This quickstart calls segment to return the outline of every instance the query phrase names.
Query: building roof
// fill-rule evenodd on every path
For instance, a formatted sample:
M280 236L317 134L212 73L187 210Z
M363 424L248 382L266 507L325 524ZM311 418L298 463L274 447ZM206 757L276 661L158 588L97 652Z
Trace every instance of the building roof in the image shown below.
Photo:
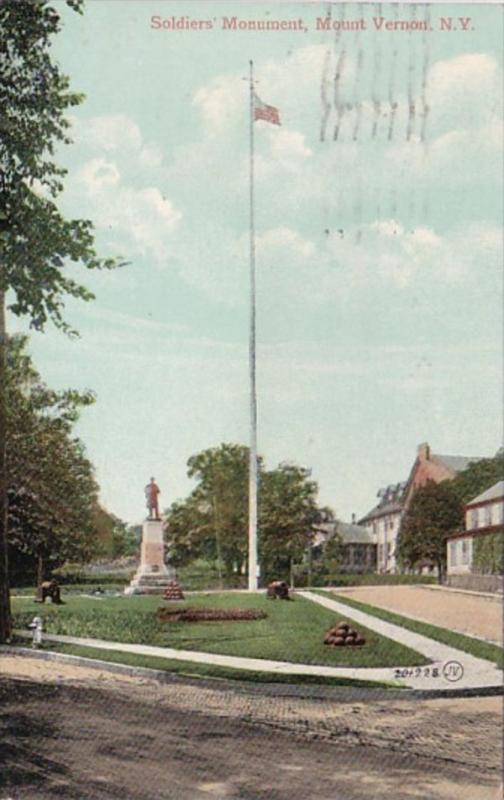
M482 460L482 456L476 457L458 456L444 455L432 453L431 458L441 462L451 470L455 472L459 472L464 470L471 464Z
M337 532L341 537L343 544L361 543L366 544L373 544L373 538L367 529L357 524L337 521L330 523L326 523L320 527L324 531L326 540L330 539Z
M391 503L379 504L376 506L362 518L359 520L359 524L369 521L377 517L401 512L403 507L402 503L398 502Z
M412 483L415 471L420 463L419 459L423 458L429 461L434 461L444 466L452 473L457 473L466 469L470 464L480 461L483 457L456 456L431 453L429 445L425 443L418 446L418 453L407 480L399 483L388 486L378 491L379 502L375 507L359 520L360 525L382 516L402 512L412 491Z
M380 499L377 505L360 520L359 523L384 515L397 513L402 510L404 493L406 486L404 481L399 483L390 485L378 491L377 495Z
M473 499L469 501L468 506L496 499L502 499L504 496L504 480L500 480L492 486Z
M337 525L337 531L345 544L356 543L372 544L373 540L371 535L366 528L357 524L350 523L338 522Z

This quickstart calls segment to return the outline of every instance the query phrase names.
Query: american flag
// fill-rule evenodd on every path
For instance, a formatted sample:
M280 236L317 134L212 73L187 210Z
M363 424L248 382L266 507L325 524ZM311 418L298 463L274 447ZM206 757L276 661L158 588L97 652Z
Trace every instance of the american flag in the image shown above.
M263 120L272 124L281 125L281 123L278 109L262 102L258 95L254 93L253 97L254 103L254 121L259 120Z

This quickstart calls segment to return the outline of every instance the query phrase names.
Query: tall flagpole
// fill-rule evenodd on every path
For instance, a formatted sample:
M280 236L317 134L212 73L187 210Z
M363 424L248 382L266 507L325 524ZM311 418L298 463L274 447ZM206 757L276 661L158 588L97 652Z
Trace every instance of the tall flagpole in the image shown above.
M250 439L249 462L249 540L248 563L248 588L250 592L258 589L257 566L257 508L258 486L257 449L257 407L256 384L256 284L255 261L254 178L254 97L253 62L250 61L250 203L250 316L249 349L250 401Z

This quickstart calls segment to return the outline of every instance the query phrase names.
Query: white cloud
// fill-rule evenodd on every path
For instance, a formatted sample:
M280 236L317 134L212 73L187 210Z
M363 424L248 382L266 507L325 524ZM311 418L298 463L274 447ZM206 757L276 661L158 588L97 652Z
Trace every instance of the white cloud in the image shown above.
M496 101L499 97L499 68L494 58L487 53L466 53L450 59L438 61L430 68L427 80L427 92L430 104L435 115L444 121L448 119L451 126L462 124L465 127L476 127L496 113Z
M118 184L120 180L120 172L115 163L106 161L104 158L95 158L84 164L77 174L77 180L82 181L88 191L93 194L99 192L108 187L114 186Z
M257 239L258 256L264 264L263 283L274 297L285 285L295 302L306 302L300 286L308 287L311 301L324 303L352 292L357 285L376 288L378 282L404 290L426 273L445 283L466 279L476 252L467 253L458 241L477 249L482 245L467 232L442 235L418 213L427 187L433 192L490 176L500 141L494 110L498 71L494 58L483 54L470 54L434 63L428 74L429 142L421 143L419 118L410 141L406 141L407 95L396 94L399 105L394 141L387 140L390 108L383 101L379 133L373 141L370 135L376 109L364 89L358 99L361 111L360 132L355 138L356 64L349 56L341 69L340 100L348 103L338 141L331 139L336 119L333 85L329 83L338 62L334 52L321 45L295 49L285 58L257 63L260 97L280 108L282 127L259 124L256 130ZM164 169L161 148L155 143L144 143L140 127L123 114L98 117L76 126L89 145L102 150L83 166L78 176L98 209L97 222L123 237L134 250L162 262L170 252L172 262L188 282L220 301L239 303L247 268L248 115L247 86L238 74L218 76L196 90L192 101L201 118L200 138L178 146ZM319 141L323 81L332 105L326 141ZM460 107L479 109L481 96L485 110L476 121L458 116ZM459 97L451 110L451 95L463 90L464 102ZM176 186L177 194L168 196L165 186ZM407 213L414 199L418 212ZM180 226L184 211L187 231ZM129 178L133 161L136 165L134 176ZM365 83L369 96L373 84ZM229 213L234 223L225 223Z
M77 141L109 152L128 149L139 150L142 143L142 137L138 125L126 115L122 114L106 115L90 118L86 120L74 120L74 133Z
M297 131L283 129L276 131L271 136L271 153L287 170L292 171L300 168L305 160L313 155L313 151L306 145L306 139L304 135Z
M156 143L144 144L139 126L126 115L109 115L74 121L76 136L91 156L67 181L65 193L65 202L78 208L78 215L86 214L92 219L97 229L103 229L107 232L108 246L125 254L129 257L139 254L163 264L170 251L173 236L182 218L182 212L171 198L167 197L163 185L157 185L157 180L163 181L163 171L158 169L162 161L162 151Z
M162 149L155 143L144 141L141 130L138 124L128 116L124 114L113 114L83 119L75 117L71 118L72 126L72 133L74 140L91 151L110 154L117 160L127 160L129 168L137 166L151 169L159 167L162 163L163 157Z
M149 168L155 168L161 165L163 160L163 155L160 147L156 145L148 145L143 147L140 153L139 159L141 164Z
M196 91L193 100L194 105L200 110L204 124L211 135L217 134L234 122L242 115L246 114L248 109L246 99L245 85L238 76L222 76L216 78L207 85L202 87Z
M494 287L493 275L497 274L502 252L499 228L478 223L442 235L426 225L409 230L394 219L382 219L361 227L354 226L315 241L290 226L271 227L256 236L256 257L258 301L264 314L277 314L283 303L306 314L311 309L342 302L356 308L378 301L378 297L387 297L391 300L395 292L423 292L425 286L436 286L436 292L449 291L459 286L470 287L483 291L489 280ZM199 231L199 236L174 243L173 257L185 268L181 272L182 278L218 302L234 306L246 305L248 295L247 289L249 244L248 235L235 236L232 231L208 227Z

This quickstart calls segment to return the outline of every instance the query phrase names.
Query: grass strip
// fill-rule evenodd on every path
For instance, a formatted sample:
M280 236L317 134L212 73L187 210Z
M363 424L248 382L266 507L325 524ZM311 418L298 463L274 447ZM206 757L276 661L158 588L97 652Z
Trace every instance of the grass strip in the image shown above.
M52 642L46 644L43 651L77 656L123 665L153 669L179 676L260 683L276 683L296 685L335 686L343 687L370 688L384 690L397 690L403 688L392 680L390 683L384 682L324 676L261 672L236 669L187 661L173 660L124 652L102 650L95 648ZM19 639L13 643L26 647L26 643Z
M482 641L465 635L424 622L405 617L394 612L345 597L335 592L321 591L316 592L322 595L333 594L339 602L369 614L387 622L393 623L406 629L468 653L476 657L494 662L500 669L504 668L504 649L491 643Z

